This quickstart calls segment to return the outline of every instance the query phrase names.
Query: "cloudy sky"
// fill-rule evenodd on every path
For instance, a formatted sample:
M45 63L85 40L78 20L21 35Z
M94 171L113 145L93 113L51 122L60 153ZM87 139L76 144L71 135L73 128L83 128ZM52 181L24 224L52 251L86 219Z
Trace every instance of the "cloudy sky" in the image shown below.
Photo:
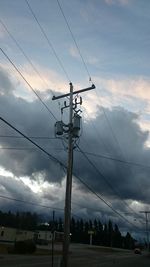
M148 0L0 0L0 116L29 137L45 137L45 139L40 138L32 139L48 152L65 164L67 161L67 144L60 139L55 139L54 125L57 120L65 120L67 122L67 112L62 117L60 112L63 101L52 101L52 96L68 92L70 80L72 82L75 90L91 86L90 76L97 89L82 94L83 104L82 106L82 129L78 146L85 154L84 154L77 148L74 150L74 177L73 177L72 212L86 218L94 216L101 219L103 222L109 218L118 223L123 229L135 231L144 231L144 216L142 218L140 213L142 210L149 210L150 178L149 179L150 163L150 79L148 70L150 66L149 53L150 33L150 4ZM21 200L63 209L65 196L65 173L59 164L51 160L48 156L18 134L5 123L2 120L0 121L0 195ZM1 198L0 210L15 209L43 211L42 207L35 207ZM88 190L79 179L82 179L100 197L98 197ZM32 89L34 89L46 105L48 109L39 100ZM129 222L125 221L121 216L126 217ZM111 209L100 198L113 208ZM120 217L113 210L121 215ZM139 228L136 229L133 224Z

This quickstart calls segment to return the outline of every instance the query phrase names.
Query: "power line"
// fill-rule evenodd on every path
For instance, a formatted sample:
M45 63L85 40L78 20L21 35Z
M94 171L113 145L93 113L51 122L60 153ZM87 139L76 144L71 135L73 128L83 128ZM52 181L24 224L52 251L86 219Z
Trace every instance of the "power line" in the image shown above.
M115 132L111 124L108 116L103 106L102 105L101 97L100 95L100 99L98 95L98 90L96 91L97 97L98 97L101 104L101 106L104 116L109 127L113 137L116 143L117 144L122 156L122 158L125 162L126 160L126 155L124 153L124 151L123 151L117 136L115 133ZM134 171L131 167L130 169L132 174L134 175ZM100 107L98 105L98 107L100 111ZM140 191L140 186L139 189Z
M34 145L37 147L46 154L54 161L60 164L61 166L62 167L66 169L66 166L60 161L50 154L44 149L36 143L33 141L28 137L21 132L9 123L4 119L1 116L0 119L1 120L13 129L20 134ZM86 157L92 166L94 166L94 169L95 167L101 176L102 176L112 189L114 192L114 190L111 184L107 181L105 177L95 166L88 158L87 155ZM76 176L76 178L83 182L84 186L86 184L83 180ZM87 188L89 189L90 188L87 184ZM106 204L105 202L107 201L104 200L103 202ZM82 150L78 147L81 152ZM113 206L112 209L114 212ZM95 193L96 195L98 194L96 193ZM108 205L110 208L109 204ZM129 208L131 209L130 206ZM84 153L83 151L82 153ZM93 193L93 190L92 191Z
M103 158L105 159L114 161L129 165L133 165L139 167L146 168L150 168L150 166L148 165L146 165L139 163L127 161L120 159L114 158L110 156L102 155L90 152L84 151L83 151L85 154L95 156L93 157ZM77 150L75 150L80 153L82 152Z
M75 175L75 176L84 186L98 198L112 210L116 215L120 217L125 221L132 225L133 226L138 229L139 228L127 219L115 209L113 208L111 204L106 201L100 194L96 193L94 189L81 179L79 176Z
M56 137L51 137L37 136L28 136L29 138L34 139L49 140L51 140L56 139L54 140L58 139L56 140L60 139L59 140L61 139ZM25 137L22 136L8 135L0 135L0 138L6 138L19 139L17 138L21 139Z
M85 154L100 158L104 158L105 159L114 161L129 165L134 165L138 167L146 168L150 168L150 166L148 165L143 164L135 162L128 161L120 159L118 159L108 155L104 155L91 152L85 151L83 151ZM47 140L61 140L60 138L56 137L37 136L27 136L32 139ZM0 135L0 138L5 138L20 139L24 138L23 136L9 135ZM81 151L77 150L75 151L81 153Z
M65 15L62 7L59 1L60 0L57 0L58 5L63 17L64 17L64 19L71 35L77 49L82 61L84 66L89 78L89 81L91 81L91 76L88 69L87 64L86 64L81 52L76 40L70 25L69 24L68 19L67 21L66 15Z
M123 164L131 165L143 168L150 168L150 166L148 165L146 165L139 163L128 161L127 161L120 159L114 158L110 156L98 154L90 152L84 151L83 152L87 155L89 155L100 158L103 158L107 160L111 160L117 162L119 162ZM27 136L31 139L46 140L61 140L60 138L56 137L52 137L36 136ZM0 135L0 138L6 138L17 139L21 139L25 138L23 136L7 135ZM0 147L0 149L17 149L15 150L20 149L33 149L31 148L10 148ZM81 151L77 150L75 151L81 153L82 153Z
M66 170L67 169L66 165L59 160L53 156L40 146L20 131L15 127L12 125L7 121L4 118L0 117L0 120L4 122L6 124L11 128L21 135L43 152L53 161L59 164L62 168ZM97 197L110 208L110 209L124 220L129 223L135 226L133 227L137 227L136 226L125 218L125 217L112 207L112 205L107 202L100 194L96 193L92 187L90 186L77 175L74 172L75 177L91 192Z
M66 169L66 167L63 163L53 156L40 146L36 143L23 133L7 121L3 118L1 117L0 116L0 120L4 122L6 124L11 128L14 130L30 142L38 148L43 152L49 156L51 160L53 160L55 162L61 164L59 165Z
M38 206L44 208L53 209L57 210L61 210L61 211L65 209L61 208L52 207L44 205L43 205L32 202L22 200L14 198L13 198L6 196L0 195L0 198L5 199L6 199L18 202L27 204L35 206Z
M106 183L119 198L121 198L121 201L131 210L136 214L136 212L123 200L121 196L118 192L112 185L104 175L95 165L88 157L85 153L85 152L81 150L79 146L77 144L77 146L79 150L87 160L90 164L97 172L103 179Z
M1 23L5 30L14 42L18 48L22 53L32 67L36 73L40 78L43 83L48 87L49 87L47 83L44 78L43 78L39 72L36 68L32 61L30 59L24 51L23 49L12 34L10 32L2 20L0 18L0 23ZM50 89L52 96L53 94L52 89Z
M33 90L33 88L23 75L12 61L4 51L1 47L0 49L3 54L12 65L22 78L30 88L37 97L39 100L44 106L47 110L53 117L56 121L57 119L53 113L48 107L38 94L34 88Z
M118 146L122 156L123 156L123 159L125 159L125 157L119 142L117 137L110 122L105 110L103 106L102 107L101 97L100 99L96 90L97 97L98 97L101 104L101 108L103 112L105 119L109 127L113 137L115 141ZM98 105L98 107L100 111L100 107Z
M29 3L28 0L25 0L26 3L31 13L38 25L42 33L47 41L47 42L49 46L53 52L57 60L65 75L68 81L70 82L70 79L68 74L62 62L57 54L57 53L49 39L44 29L40 23L34 12Z
M23 203L29 205L40 207L54 210L63 211L64 211L64 208L60 208L56 207L43 205L32 202L22 200L6 196L2 195L0 195L0 198L9 200L14 201L21 203ZM71 211L72 216L78 217L78 218L82 219L82 217L78 215L73 212L73 214Z

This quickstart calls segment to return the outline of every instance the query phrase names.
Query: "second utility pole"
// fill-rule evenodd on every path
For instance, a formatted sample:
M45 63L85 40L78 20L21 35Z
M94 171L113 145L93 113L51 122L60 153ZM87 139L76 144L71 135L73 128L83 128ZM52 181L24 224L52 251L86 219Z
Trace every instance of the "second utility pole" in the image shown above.
M140 213L144 213L145 214L146 224L146 230L147 242L147 246L148 252L150 248L149 239L149 235L148 222L148 215L150 212L150 211L140 211Z

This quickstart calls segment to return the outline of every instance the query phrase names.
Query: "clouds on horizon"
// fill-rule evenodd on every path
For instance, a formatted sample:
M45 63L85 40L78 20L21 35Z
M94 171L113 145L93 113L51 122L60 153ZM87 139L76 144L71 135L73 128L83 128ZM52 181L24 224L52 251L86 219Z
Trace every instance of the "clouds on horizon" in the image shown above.
M110 109L104 108L119 143L119 147L116 142L100 106L95 119L83 121L83 132L80 142L80 147L86 152L111 156L133 162L137 162L145 165L149 165L150 151L145 145L148 138L149 132L141 129L138 122L139 118L137 114L128 111L120 107ZM36 149L24 139L18 139L0 138L1 147L25 147L25 150L0 150L0 157L1 167L11 172L18 180L5 176L5 183L1 175L1 187L0 192L9 194L16 198L32 198L33 191L23 183L22 177L26 176L30 179L38 183L38 177L42 177L43 181L50 183L54 188L50 188L47 183L48 191L43 188L41 193L34 196L42 196L44 200L50 198L52 205L56 206L57 202L64 198L64 184L62 185L64 174L60 167L50 160L41 152ZM127 206L126 208L120 200L126 200L132 208L137 201L140 207L149 205L149 168L142 168L112 161L102 158L89 155L88 156L99 170L105 176L107 180L119 194L116 194L108 184L86 160L81 153L75 150L74 172L80 177L98 193L104 196L104 198L112 203L116 209L127 211ZM44 111L44 107L36 100L29 102L20 97L16 97L13 83L7 73L3 69L0 73L1 81L0 114L7 120L20 130L29 136L54 136L54 120L50 119L50 115ZM60 140L47 140L37 142L50 153L65 163L67 156L66 151L62 151L63 147ZM80 212L86 213L90 213L90 209L88 209L89 202L87 196L87 190L74 178L73 193L73 199L77 198L81 206L87 205L85 209L80 208ZM0 122L1 130L1 135L9 135L7 134L17 135L9 127ZM55 104L48 98L46 102L55 113L59 112ZM91 195L91 203L89 208L95 208L95 199ZM101 207L101 214L106 205L98 204L97 209ZM136 208L138 212L138 204Z

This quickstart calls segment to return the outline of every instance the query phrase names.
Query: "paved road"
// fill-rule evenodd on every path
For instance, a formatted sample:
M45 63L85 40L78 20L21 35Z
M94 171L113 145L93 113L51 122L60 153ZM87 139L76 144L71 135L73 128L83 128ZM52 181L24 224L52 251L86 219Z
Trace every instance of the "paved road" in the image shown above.
M70 258L69 262L70 262L69 266L72 267L150 267L150 255L148 258L148 255L143 253L143 255L136 255L131 251L122 251L114 252L108 251L106 252L97 248L92 249L88 246L78 245L73 245L71 248ZM6 255L4 256L0 255L0 266L3 267L48 267L52 267L51 262L51 256L36 256ZM60 267L60 261L61 259L59 255L54 258L54 267Z
M73 267L78 267L82 266L89 267L150 267L150 255L149 258L146 252L141 255L134 254L133 251L118 250L114 250L112 253L111 250L100 249L97 247L91 247L89 246L85 247L81 246L77 245L79 246L73 247L72 253L70 259L70 266Z

